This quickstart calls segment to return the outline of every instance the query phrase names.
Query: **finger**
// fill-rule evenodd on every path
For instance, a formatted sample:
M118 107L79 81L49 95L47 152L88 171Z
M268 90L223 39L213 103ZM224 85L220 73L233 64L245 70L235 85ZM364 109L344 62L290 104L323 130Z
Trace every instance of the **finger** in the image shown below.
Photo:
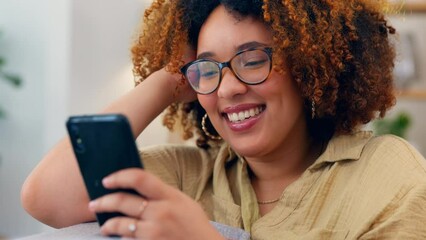
M102 235L110 236L113 235L118 235L122 237L125 237L141 239L158 239L160 231L155 226L152 222L143 221L139 221L135 219L131 218L121 217L116 217L118 218L113 218L109 220L103 224L100 230Z
M101 234L107 236L120 235L118 236L124 237L128 237L132 238L136 236L136 232L140 229L139 226L139 221L133 218L123 217L115 217L117 218L112 218L105 222L102 226L100 230Z
M142 197L122 192L116 192L118 193L109 194L92 201L89 204L89 209L93 212L119 212L125 215L136 218L140 218L147 205L147 200Z
M124 169L110 175L103 179L103 185L107 188L113 189L114 188L128 188L133 189L148 199L163 199L167 197L169 192L175 191L175 189L162 182L159 178L152 174L143 170L135 168L130 168L128 169Z

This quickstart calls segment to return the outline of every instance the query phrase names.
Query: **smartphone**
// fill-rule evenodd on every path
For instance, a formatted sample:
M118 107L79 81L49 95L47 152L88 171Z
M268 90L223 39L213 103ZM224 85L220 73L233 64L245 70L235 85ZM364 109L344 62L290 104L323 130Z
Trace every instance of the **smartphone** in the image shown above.
M101 115L94 115L72 116L68 119L66 126L78 164L83 179L89 196L91 201L104 195L119 191L123 191L134 194L139 194L133 190L127 189L115 189L113 190L104 188L102 184L102 179L108 175L119 170L127 168L143 168L142 164L132 132L130 125L126 117L120 114L105 114ZM103 225L108 219L118 216L122 216L122 214L116 213L99 213L96 215L99 225Z

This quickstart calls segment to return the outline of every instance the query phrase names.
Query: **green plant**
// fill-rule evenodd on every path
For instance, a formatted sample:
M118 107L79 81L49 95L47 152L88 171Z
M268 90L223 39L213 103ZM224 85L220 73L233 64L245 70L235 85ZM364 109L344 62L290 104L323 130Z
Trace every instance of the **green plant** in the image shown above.
M410 115L404 112L399 112L395 117L391 118L379 119L373 122L373 128L376 134L378 135L389 134L393 134L403 138L407 137L406 136L407 131L411 125L412 121Z
M4 71L3 67L6 63L6 61L4 57L2 56L0 56L0 79L1 81L5 81L10 84L14 87L19 87L22 85L22 81L20 77L14 74L11 74ZM5 112L0 104L0 118L4 118L5 116ZM2 33L0 30L0 38L2 34Z

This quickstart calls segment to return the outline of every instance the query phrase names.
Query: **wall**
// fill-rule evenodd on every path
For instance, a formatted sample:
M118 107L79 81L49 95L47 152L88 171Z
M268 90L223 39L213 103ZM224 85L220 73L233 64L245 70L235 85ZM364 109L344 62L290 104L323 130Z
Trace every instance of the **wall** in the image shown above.
M6 235L27 234L39 227L24 211L20 206L19 192L26 175L30 172L36 161L42 157L45 146L43 144L44 101L47 57L47 45L48 39L46 26L49 16L46 15L49 1L45 0L19 0L13 1L1 0L0 28L3 32L1 47L1 52L8 62L6 68L8 72L19 74L25 81L21 89L14 89L0 81L0 102L7 112L7 119L0 120L0 153L1 157L0 170L0 235Z
M411 117L413 123L407 134L407 139L416 146L423 155L426 155L426 129L423 127L424 119L426 119L426 67L426 45L424 44L426 41L426 30L424 26L426 26L426 12L420 13L411 13L407 12L399 15L394 15L390 17L392 25L396 28L399 36L399 45L404 41L404 36L410 35L412 39L410 46L412 47L416 73L413 77L409 79L409 83L404 87L409 90L423 91L423 97L405 96L399 97L396 105L389 115L390 118L401 112L407 112ZM401 63L407 55L400 50L397 57L397 64Z
M134 31L140 20L144 9L150 1L134 0L109 1L101 0L73 0L72 5L73 10L72 33L72 46L70 70L69 103L69 113L73 114L92 113L100 110L113 100L134 87L131 66L130 51L131 41L134 37ZM167 131L161 126L161 118L157 118L142 134L138 139L139 146L150 145L167 141Z
M8 118L0 121L0 153L1 157L0 170L0 236L19 237L51 229L34 220L21 208L19 196L21 186L26 177L42 157L65 133L64 122L69 115L98 112L107 104L133 87L129 49L133 34L141 15L149 0L15 0L0 0L0 28L5 32L0 51L8 60L7 70L20 74L24 81L23 88L15 90L0 81L0 101L7 111ZM157 118L138 140L141 145L150 145L167 141L167 133Z

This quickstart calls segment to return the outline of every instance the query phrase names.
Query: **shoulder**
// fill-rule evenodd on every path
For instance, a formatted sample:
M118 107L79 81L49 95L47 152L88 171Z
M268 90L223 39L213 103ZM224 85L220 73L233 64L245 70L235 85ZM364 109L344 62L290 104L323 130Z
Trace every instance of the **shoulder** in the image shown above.
M403 139L392 135L385 135L383 136L373 137L365 146L363 153L360 160L365 156L365 170L359 182L365 182L365 184L359 184L365 187L362 193L369 197L370 204L375 208L370 210L379 209L378 214L371 225L371 229L364 235L365 239L377 238L379 236L384 239L416 239L426 237L426 228L422 225L426 220L426 160L410 143Z
M316 166L329 166L333 165L332 171L340 177L338 182L342 187L352 189L354 194L358 194L361 196L377 196L378 199L385 201L410 191L415 187L426 183L426 161L422 155L410 144L405 140L396 136L391 135L375 136L368 132L361 132L354 134L335 137L330 142L325 153L320 158Z
M362 152L360 160L364 160L364 162L372 167L377 167L382 172L391 173L395 176L399 176L407 178L418 178L426 181L426 160L409 142L399 137L392 135L384 135L380 136L372 137L366 144Z
M415 198L414 202L421 203L425 203L424 198L423 201L418 200L419 192L425 192L426 188L426 161L422 155L410 144L405 140L396 136L390 135L384 135L370 138L364 146L359 159L352 162L352 167L347 176L353 178L354 183L359 190L358 194L366 194L370 200L374 199L377 204L381 203L385 206L397 209L401 202L409 202Z
M342 211L351 217L351 229L353 234L362 234L367 239L374 239L380 236L386 236L393 239L407 239L414 235L419 233L417 223L426 221L426 160L410 143L403 139L392 135L375 136L365 133L354 135L342 136L330 143L328 156L333 156L331 165L324 169L330 172L328 179L333 179L334 199L351 204L349 208L347 204Z

